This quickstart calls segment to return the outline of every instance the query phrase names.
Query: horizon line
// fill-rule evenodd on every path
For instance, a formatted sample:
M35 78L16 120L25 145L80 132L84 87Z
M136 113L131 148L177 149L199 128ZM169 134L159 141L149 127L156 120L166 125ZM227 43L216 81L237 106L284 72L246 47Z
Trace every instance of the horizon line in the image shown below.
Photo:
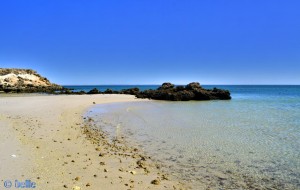
M163 84L60 84L58 85L65 86L143 86L141 85L148 86L159 86ZM222 85L241 86L300 86L300 84L202 84L200 83L201 87L203 85ZM184 86L188 84L173 84L178 86L180 85Z

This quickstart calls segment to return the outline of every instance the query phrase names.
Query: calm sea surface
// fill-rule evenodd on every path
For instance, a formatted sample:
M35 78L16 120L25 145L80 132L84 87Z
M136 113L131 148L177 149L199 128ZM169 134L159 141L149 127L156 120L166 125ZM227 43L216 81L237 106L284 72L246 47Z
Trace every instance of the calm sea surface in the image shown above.
M122 135L127 136L130 143L141 148L150 156L163 165L163 170L187 182L194 189L205 189L209 187L213 189L300 189L300 86L216 86L231 91L233 99L228 101L172 102L158 101L97 105L88 112L88 116L93 117L100 128L109 134L111 138L117 138ZM129 86L110 86L109 88L118 90ZM153 88L158 86L143 86L142 89ZM107 89L106 85L99 90ZM215 86L204 86L206 88L211 88Z

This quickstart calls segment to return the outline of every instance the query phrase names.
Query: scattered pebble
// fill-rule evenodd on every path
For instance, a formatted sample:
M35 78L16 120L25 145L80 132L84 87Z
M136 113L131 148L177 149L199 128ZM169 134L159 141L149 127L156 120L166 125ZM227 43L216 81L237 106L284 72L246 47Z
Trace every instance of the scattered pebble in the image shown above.
M103 153L99 153L99 157L103 157L105 155Z
M153 181L152 179L151 184L158 185L160 184L160 181L157 179L154 180Z
M105 165L105 162L100 162L100 166L101 164L102 166Z
M164 174L162 176L163 181L164 180L169 180L167 176Z

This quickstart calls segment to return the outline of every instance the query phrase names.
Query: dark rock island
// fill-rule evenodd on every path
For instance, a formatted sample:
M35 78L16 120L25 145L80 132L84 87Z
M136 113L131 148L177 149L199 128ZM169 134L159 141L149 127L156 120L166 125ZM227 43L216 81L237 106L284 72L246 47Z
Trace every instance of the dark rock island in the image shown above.
M199 100L227 100L231 99L230 92L227 90L223 90L215 88L211 90L202 88L198 82L194 82L184 86L176 86L175 88L175 85L170 83L163 83L161 87L160 87L156 90L146 90L142 92L135 94L137 98L145 98L157 100L165 100L178 101Z
M184 86L176 86L170 83L163 83L158 89L154 90L150 90L140 91L139 88L124 89L120 91L114 91L108 88L106 91L102 92L95 88L88 92L87 94L127 94L134 95L138 98L143 98L157 100L181 101L198 100L227 100L231 99L230 92L227 90L223 90L215 88L211 90L202 88L198 82L194 82Z

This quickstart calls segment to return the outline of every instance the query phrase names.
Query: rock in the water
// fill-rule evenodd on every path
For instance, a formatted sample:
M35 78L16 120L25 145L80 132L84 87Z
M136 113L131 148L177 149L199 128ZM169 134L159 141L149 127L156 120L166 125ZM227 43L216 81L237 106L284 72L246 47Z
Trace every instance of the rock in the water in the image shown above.
M124 89L120 91L120 94L123 94L136 95L140 92L139 88L132 88L128 89Z
M175 85L171 83L167 82L165 83L163 83L161 87L158 88L159 90L170 89L174 88Z
M170 83L163 83L163 85L156 90L146 90L141 92L136 95L137 98L145 98L159 100L181 101L196 100L214 100L218 99L223 100L227 100L231 99L230 92L227 90L223 90L215 88L213 90L209 90L202 88L198 82L194 82L184 86L180 86L174 87L176 86Z
M102 93L96 88L93 89L86 93L89 94L97 94Z
M134 95L138 98L145 98L157 100L181 101L198 100L227 100L231 99L230 92L227 90L223 90L215 88L211 90L205 89L201 87L200 83L196 82L192 82L185 86L175 86L174 84L167 82L162 84L158 89L154 90L149 90L141 91L137 88L124 89L120 91L115 91L111 89L108 89L102 92L95 88L86 93L87 92L82 91L78 92L74 92L73 89L64 88L58 85L52 83L46 78L40 75L35 71L28 69L0 69L0 91L9 92L22 92L26 93L37 92L53 93L58 94L76 94L80 95L85 94L125 94Z
M103 92L106 94L113 94L114 91L112 89L108 89Z
M202 88L203 87L201 87L199 82L191 82L193 83L189 83L186 87L187 90L194 90Z

